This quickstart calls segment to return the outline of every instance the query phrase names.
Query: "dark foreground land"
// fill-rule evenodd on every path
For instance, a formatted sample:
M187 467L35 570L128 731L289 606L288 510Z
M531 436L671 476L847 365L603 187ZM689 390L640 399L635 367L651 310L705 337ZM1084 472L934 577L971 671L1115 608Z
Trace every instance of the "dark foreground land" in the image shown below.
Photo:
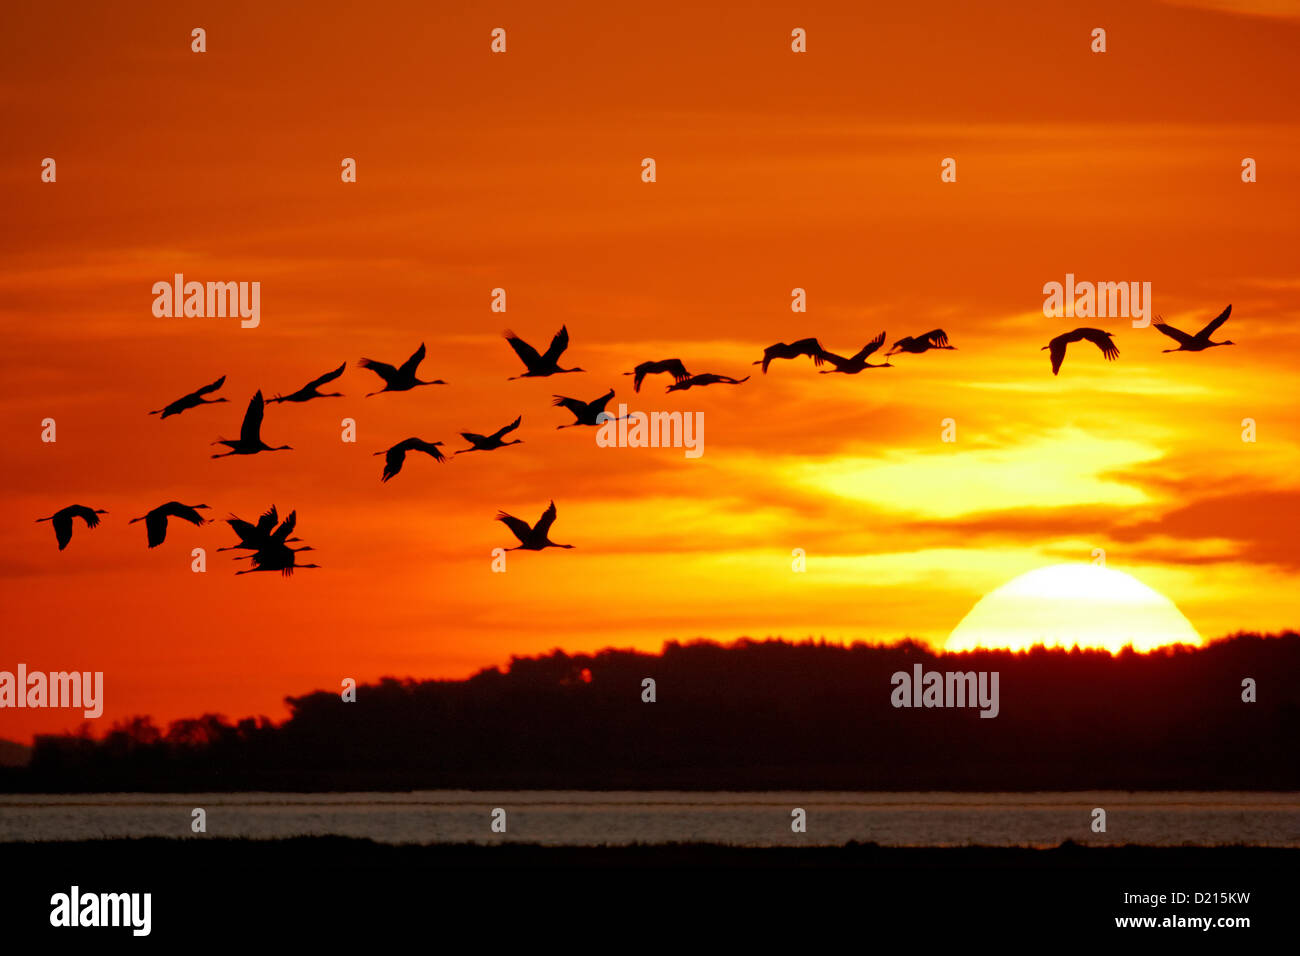
M0 769L0 791L38 793L111 792L506 790L894 790L1009 791L1044 790L1300 790L1300 634L1273 636L1240 635L1199 649L1173 648L1149 654L1054 649L937 654L918 644L842 646L769 640L665 645L661 655L619 650L513 659L507 670L487 669L464 681L385 680L359 686L353 703L332 689L286 699L292 716L282 723L248 718L234 722L213 714L173 721L165 730L143 716L116 724L102 736L38 736L27 767ZM984 718L980 707L894 707L893 674L998 672L997 717ZM645 678L656 680L655 702L642 700ZM1246 678L1258 686L1245 695Z
M1092 848L1067 843L1053 849L883 847L873 844L802 848L750 848L689 844L618 847L545 847L532 844L397 846L341 837L306 837L280 840L152 839L0 845L0 924L8 941L43 935L56 942L168 946L195 939L289 944L305 938L359 938L380 945L410 935L434 948L499 950L515 943L588 951L725 948L750 945L797 947L799 952L820 952L900 938L924 945L941 937L994 948L999 942L1133 936L1135 945L1203 940L1218 946L1291 935L1300 880L1300 850L1256 847ZM51 897L76 883L82 892L152 892L152 933L140 940L123 928L50 928ZM1247 927L1116 927L1116 917L1250 919ZM1166 894L1158 905L1126 900L1125 894Z

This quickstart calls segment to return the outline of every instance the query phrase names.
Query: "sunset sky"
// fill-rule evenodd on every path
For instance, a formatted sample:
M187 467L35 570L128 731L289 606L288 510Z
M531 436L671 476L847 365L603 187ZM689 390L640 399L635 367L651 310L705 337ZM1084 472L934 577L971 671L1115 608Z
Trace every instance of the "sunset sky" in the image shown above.
M289 14L256 4L31 4L5 11L0 67L0 311L4 324L1 670L104 670L108 700L97 733L128 714L284 717L283 696L384 676L457 677L548 649L659 648L665 640L757 638L943 641L981 596L1025 571L1107 552L1107 563L1170 598L1204 638L1300 624L1300 421L1293 382L1300 359L1300 3L1238 2L975 5L956 0L919 5L498 3L483 11L422 3L318 4ZM151 552L133 518L171 499L253 519L273 503L289 513L323 569L235 577L227 525L178 526ZM1045 319L1042 286L1069 273L1088 280L1152 282L1155 312L1192 333L1232 303L1227 348L1166 356L1171 340L1123 320ZM705 450L602 448L549 400L556 393L591 400L613 386L631 409L703 411ZM895 357L893 368L822 377L806 359L752 368L765 345L810 336L846 356L886 329L891 340L942 326L958 350ZM178 272L193 280L262 282L260 327L220 318L154 318L151 285ZM210 441L235 435L252 392L289 392L346 360L340 398L268 407L263 438L296 450L213 462ZM417 455L386 485L375 452L411 435L463 448L459 430L490 433L522 413L521 445L439 463ZM664 395L665 376L634 392L624 373L641 361L667 358L750 382ZM551 537L576 549L510 553L507 573L491 573L491 549L517 544L496 511L535 521L552 498L560 511ZM542 348L566 324L573 341L562 362L587 372L522 382L503 327ZM402 361L425 341L422 375L450 385L362 399L382 383L356 360ZM1118 362L1078 343L1055 379L1041 345L1078 324L1114 331ZM44 516L75 502L111 512L60 554ZM0 738L76 728L80 712L4 710ZM163 420L145 414L224 374L229 401ZM190 548L208 548L208 573L190 572ZM507 29L508 53L489 52L492 28ZM808 30L808 53L790 52L792 28ZM340 182L342 158L357 159L358 183ZM1092 28L1106 28L1108 52L1090 53ZM940 182L942 158L957 159L958 182ZM508 313L489 311L494 287L507 289ZM207 29L207 53L190 52L192 28ZM793 288L807 289L808 313L790 312ZM1242 158L1258 161L1258 183L1241 182ZM42 158L57 160L57 183L40 182ZM358 442L340 441L342 418L356 418ZM658 182L641 182L641 158L656 159ZM39 440L45 417L57 420L57 443ZM807 573L791 572L792 549L807 551ZM940 441L943 419L956 419L957 442ZM1258 441L1242 442L1242 419L1257 421Z

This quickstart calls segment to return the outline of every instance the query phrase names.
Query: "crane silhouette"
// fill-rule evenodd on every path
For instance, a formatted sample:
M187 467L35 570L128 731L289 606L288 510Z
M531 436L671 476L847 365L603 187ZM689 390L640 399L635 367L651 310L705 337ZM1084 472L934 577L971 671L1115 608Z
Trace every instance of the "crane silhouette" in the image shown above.
M145 520L149 548L153 548L163 543L166 536L169 516L184 520L201 527L207 521L198 513L200 509L208 509L209 505L201 504L189 506L175 501L171 501L150 511L145 515L131 520L127 523L134 523Z
M681 382L691 376L686 369L681 360L675 359L642 362L635 367L633 372L622 373L626 375L634 375L634 391L638 393L645 377L652 374L670 373L674 378L675 382Z
M289 540L298 540L289 537L296 526L296 510L294 510L272 531L267 535L266 543L271 546L284 546ZM272 523L274 523L274 508L272 508ZM294 550L311 550L309 547Z
M1158 315L1154 327L1180 344L1177 349L1163 349L1164 353L1180 351L1201 351L1210 347L1236 344L1230 340L1215 343L1209 338L1229 318L1232 307L1230 303L1221 313L1194 336L1190 335L1164 323Z
M821 374L843 373L848 374L856 374L867 368L892 367L891 363L872 364L866 360L883 345L886 333L882 331L879 335L851 357L845 358L827 351L823 352L825 360L831 363L834 367L828 370L822 370Z
M508 550L526 550L539 551L547 547L571 549L575 545L567 544L557 544L549 540L548 533L557 516L556 506L553 499L535 525L531 526L526 522L503 511L499 512L496 518L508 526L521 543L518 547L504 549Z
M679 381L667 387L666 392L686 390L692 387L716 384L725 384L738 385L748 380L750 376L739 379L711 373L701 373Z
M385 466L380 482L386 482L400 472L403 466L407 452L412 451L424 452L439 462L445 461L446 457L438 448L443 444L441 441L427 442L417 437L411 437L396 444L385 451L381 451L373 454L386 456Z
M241 542L237 545L219 548L218 551L223 551L243 549L258 550L268 543L279 520L276 507L272 505L270 509L261 515L255 524L243 520L234 515L225 521L235 531ZM300 541L297 537L286 539L290 541Z
M511 441L503 441L503 437L519 427L523 416L519 416L511 423L505 426L488 436L466 432L460 433L463 438L471 443L471 447L456 451L456 455L477 450L491 450L523 442L519 438Z
M235 573L243 574L261 571L279 571L286 577L292 574L295 568L319 568L316 564L297 565L296 554L306 551L315 550L311 547L289 548L287 542L299 540L289 537L296 525L296 509L273 531L268 533L258 549L251 555L239 556L236 560L251 560L253 565L250 569Z
M221 388L224 384L226 376L222 375L219 379L188 394L170 403L162 409L149 412L150 415L160 415L163 419L203 404L212 404L230 401L224 397L208 400L203 397Z
M1053 374L1058 374L1065 355L1067 345L1076 341L1086 340L1096 345L1108 361L1113 361L1120 353L1110 337L1114 334L1093 328L1084 327L1059 335L1040 350L1049 350Z
M56 511L53 515L35 520L38 523L50 520L54 529L59 551L64 550L71 539L73 528L73 518L82 518L88 528L96 528L100 522L99 515L109 513L101 509L94 509L81 505L71 505Z
M384 380L385 386L377 392L367 394L365 397L391 391L406 391L418 386L429 385L447 385L443 380L424 381L416 378L416 370L426 355L425 343L421 343L419 347L401 366L396 368L389 364L366 358L360 360L359 365L374 372Z
M766 348L762 359L751 364L761 365L763 374L767 373L770 362L776 358L789 359L805 356L813 358L815 364L819 366L823 363L825 354L818 340L810 337L790 343L778 343Z
M546 352L541 355L530 345L508 329L504 331L503 335L527 369L522 375L511 377L507 380L529 377L544 377L560 373L583 372L583 368L560 368L557 361L569 345L569 334L565 325L561 329L555 334Z
M950 345L946 333L941 329L936 329L922 335L913 337L909 336L898 339L891 346L887 355L893 355L902 352L914 354L919 354L929 350L940 349L955 350L955 346Z
M346 361L336 369L326 373L308 383L298 390L288 395L278 395L266 401L269 403L288 402L304 402L315 398L332 397L344 397L342 393L322 393L318 391L319 387L340 377L346 366Z
M250 455L265 451L292 450L288 445L271 447L259 437L264 413L264 403L262 393L259 389L250 401L241 426L240 438L233 440L219 439L211 444L222 444L228 447L229 451L212 455L212 459L233 455Z
M298 553L315 550L311 547L291 548L285 543L277 544L268 544L251 555L243 556L239 559L250 559L253 566L243 571L237 571L235 575L269 571L280 571L285 578L291 576L296 568L320 568L319 564L297 564L296 557Z
M578 399L554 395L553 406L567 408L575 417L575 421L566 425L558 425L556 429L584 425L597 426L608 420L617 420L614 416L610 416L605 410L606 405L613 397L615 393L612 387L606 394L590 402L584 402Z

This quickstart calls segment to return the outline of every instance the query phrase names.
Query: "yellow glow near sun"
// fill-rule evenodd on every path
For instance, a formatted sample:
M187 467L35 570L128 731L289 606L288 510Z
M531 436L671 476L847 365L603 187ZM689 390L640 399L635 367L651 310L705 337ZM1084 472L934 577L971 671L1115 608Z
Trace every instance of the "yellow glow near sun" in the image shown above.
M1036 645L1106 649L1114 653L1130 643L1139 652L1174 643L1200 646L1204 640L1170 600L1124 572L1087 564L1061 564L1030 571L993 590L978 601L952 632L944 648L954 651L988 648L1024 649Z
M799 465L792 468L794 480L840 496L867 501L878 506L946 518L982 511L1104 503L1127 506L1148 503L1149 497L1141 487L1106 477L1107 473L1160 458L1158 448L1130 439L1102 439L1072 428L1018 445L992 448L978 447L923 454L894 450L872 458L841 457L832 462Z

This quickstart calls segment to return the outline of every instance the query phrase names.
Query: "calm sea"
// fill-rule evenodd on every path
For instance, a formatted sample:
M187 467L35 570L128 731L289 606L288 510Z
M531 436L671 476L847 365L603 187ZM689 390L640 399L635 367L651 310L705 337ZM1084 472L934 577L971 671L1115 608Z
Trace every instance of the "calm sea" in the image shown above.
M277 793L204 794L0 795L0 842L154 836L190 838L192 809L205 809L208 836L268 838L298 835L344 835L391 843L496 842L505 840L558 845L587 845L697 841L752 846L839 844L852 840L890 845L985 845L1054 846L1067 839L1092 844L1206 845L1239 844L1300 847L1300 793L1179 792L975 793L614 792L567 791L429 791L404 793L283 794ZM489 824L495 807L506 810L506 834L493 834ZM1106 810L1106 833L1095 833L1089 828L1094 807ZM806 810L807 833L791 831L792 809Z

